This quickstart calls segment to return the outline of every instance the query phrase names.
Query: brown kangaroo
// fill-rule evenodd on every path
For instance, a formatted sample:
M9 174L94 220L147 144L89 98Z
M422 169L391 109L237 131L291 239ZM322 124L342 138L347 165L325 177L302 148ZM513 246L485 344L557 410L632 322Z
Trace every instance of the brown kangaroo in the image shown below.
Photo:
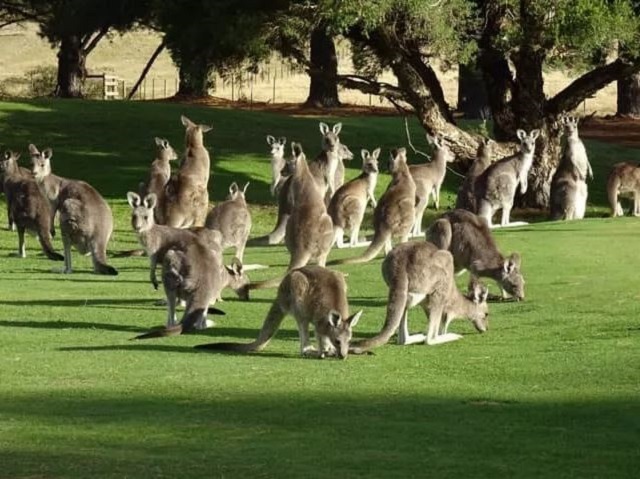
M148 182L140 184L140 196L143 197L150 193L155 193L159 206L154 210L156 223L161 224L165 222L162 214L164 210L165 196L165 188L171 177L171 161L177 160L178 156L173 148L166 139L155 137L156 151L156 155L149 172Z
M633 208L632 212L633 216L640 216L640 165L626 162L622 162L614 165L607 181L607 192L612 214L612 216L623 216L624 212L620 203L618 197L624 195L628 195L633 197Z
M478 147L476 158L467 172L463 182L458 191L456 203L456 209L465 209L477 214L477 205L475 192L476 182L479 176L491 165L493 152L493 140L485 137Z
M5 185L6 180L4 176L3 179L0 183L0 192L4 192L5 196L7 200L7 211L8 229L12 231L16 230L15 224L11 215L11 205L8 196L9 196ZM31 179L33 178L32 172L28 169L18 165L17 160L21 156L18 154L16 154L15 169L12 164L7 166L12 170L12 174L15 178L16 173L23 177ZM15 153L9 152L5 152L5 158L7 154L11 155Z

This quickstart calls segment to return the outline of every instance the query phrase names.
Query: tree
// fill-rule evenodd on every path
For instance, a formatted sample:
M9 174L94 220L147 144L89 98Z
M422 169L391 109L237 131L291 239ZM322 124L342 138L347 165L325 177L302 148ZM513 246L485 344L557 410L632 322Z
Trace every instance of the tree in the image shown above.
M468 63L459 65L458 82L458 110L461 111L465 119L477 119L482 118L485 111L488 107L488 100L483 81L482 73L475 62Z
M640 118L640 73L634 73L634 74L626 78L618 80L617 85L617 114L631 117L636 119Z
M33 21L39 25L40 34L58 49L58 66L57 83L54 95L65 98L77 98L82 96L82 86L87 73L86 68L86 58L112 29L121 32L131 29L138 22L146 18L148 14L148 1L141 0L0 0L0 16L12 16L23 21Z

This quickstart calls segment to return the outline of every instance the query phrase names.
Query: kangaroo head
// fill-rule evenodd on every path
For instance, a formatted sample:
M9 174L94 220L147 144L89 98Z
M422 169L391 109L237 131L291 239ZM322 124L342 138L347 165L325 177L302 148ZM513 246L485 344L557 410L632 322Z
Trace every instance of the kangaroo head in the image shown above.
M147 195L142 199L136 192L127 192L127 198L128 202L132 209L131 224L134 231L139 232L147 231L154 226L154 211L153 211L157 204L157 197L155 193L151 193Z
M243 199L245 198L246 191L250 183L251 182L247 182L243 188L244 189L240 189L237 183L233 182L230 186L229 189L229 195L227 196L227 200L234 200L240 197Z
M287 141L286 137L281 137L278 139L271 135L266 136L267 143L271 148L271 156L280 158L284 157L284 149Z
M363 160L362 171L369 174L375 174L379 173L378 157L379 157L381 150L380 148L377 148L370 153L368 150L364 149L361 150L361 155Z
M339 135L343 124L339 123L335 124L331 130L326 123L320 122L320 131L322 135L322 149L327 152L338 152L340 143Z
M0 172L5 173L13 171L18 168L17 162L20 156L20 154L9 150L5 151L0 159Z
M34 144L30 144L28 148L31 156L33 173L36 180L41 180L45 177L51 174L51 166L52 148L47 148L41 152L40 152Z
M520 270L521 260L519 253L513 253L510 257L505 259L503 265L500 284L504 290L518 301L525 299L525 294L524 290L525 282Z
M332 344L336 350L337 355L341 359L346 359L348 356L350 343L352 336L353 330L362 315L362 310L344 319L341 314L334 310L333 310L328 313L327 318L330 327L329 330L329 337Z
M339 160L343 161L345 160L349 161L353 159L355 155L351 151L346 145L342 144L340 144L338 148L338 154Z
M249 293L248 286L250 282L249 278L244 271L242 263L238 258L234 257L230 266L225 266L229 278L228 287L234 290L240 299L244 301L249 301Z
M477 158L486 157L490 157L493 153L494 141L488 137L484 137L480 143L477 150Z
M182 115L180 120L185 128L185 143L187 146L196 147L203 146L203 134L211 131L213 127L208 125L198 124L195 123L190 120L186 116Z
M167 139L155 137L155 142L157 149L157 153L159 158L169 161L175 160L179 157L176 152Z
M574 138L578 137L578 126L579 122L577 117L571 116L561 116L560 122L563 128L563 133L568 137L574 137Z
M392 149L391 152L389 162L389 173L393 174L400 170L404 166L406 166L407 161L406 150L403 146L402 148Z
M306 158L300 143L291 142L292 153L291 157L287 158L284 166L281 172L281 176L290 176L294 174L301 161L306 161Z
M536 140L540 134L540 130L536 129L532 130L528 135L523 129L517 129L517 136L520 141L520 147L522 152L528 154L532 154L535 150L535 146Z
M450 163L455 161L455 157L448 146L444 141L444 137L440 135L432 136L427 133L426 136L427 140L434 148L434 156L439 156L444 158L446 163Z
M468 318L471 321L478 332L483 333L488 330L489 323L488 319L489 315L487 301L488 294L489 292L487 287L481 283L473 280L469 287L469 291L467 297L474 305Z

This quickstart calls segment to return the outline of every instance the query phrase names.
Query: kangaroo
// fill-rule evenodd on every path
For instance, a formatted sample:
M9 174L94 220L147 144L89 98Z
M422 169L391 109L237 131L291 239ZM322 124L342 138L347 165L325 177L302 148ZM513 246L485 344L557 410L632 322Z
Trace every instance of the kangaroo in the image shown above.
M235 351L245 353L262 351L275 335L287 313L293 315L297 323L300 339L300 351L302 356L312 356L320 358L337 355L340 359L346 359L349 352L349 345L352 335L352 328L356 326L362 314L361 310L350 316L348 315L347 289L343 274L318 266L308 266L288 272L280 285L277 296L270 309L256 340L249 344L231 343L214 343L195 346L199 349ZM309 325L313 325L318 345L318 350L310 344Z
M245 194L249 183L246 183L242 191L234 181L230 186L227 200L217 205L208 213L205 223L205 227L214 230L220 231L222 240L222 249L233 246L235 249L235 256L241 261L243 261L244 250L250 233L252 223L250 213L246 203Z
M338 150L338 161L334 178L334 186L337 191L344 183L345 171L344 160L351 161L354 157L354 155L346 145L340 143Z
M10 152L5 152L5 159L10 159L11 155L15 155L15 162L11 161L7 166L12 172L14 178L18 175L24 178L32 179L33 176L30 170L17 164L17 161L21 155ZM9 200L9 195L5 184L6 180L6 175L3 175L3 180L0 184L0 192L4 192L7 202L7 211L8 229L12 231L16 230L11 211L11 204Z
M222 265L222 257L199 241L193 241L182 249L171 248L164 255L162 265L162 273L163 285L167 299L167 326L161 329L155 329L135 337L134 339L146 339L178 335L213 326L213 322L207 320L208 312L220 312L210 306L219 298L222 290L226 287L232 287L239 295L244 292L248 279L243 272L241 262L236 258L230 267ZM182 320L176 325L176 308L178 300L186 301L186 305Z
M409 170L416 186L416 195L417 203L415 207L415 219L412 232L413 236L419 236L423 235L422 228L422 220L424 212L428 205L430 197L433 195L436 210L439 209L439 202L440 190L446 174L447 163L453 162L456 158L444 142L443 138L439 136L433 137L427 134L427 139L434 147L434 153L431 162L422 164L409 166Z
M375 208L377 204L374 195L379 170L378 165L378 159L380 152L380 148L376 148L372 153L364 149L360 151L363 161L361 174L357 177L340 187L332 197L327 211L333 220L335 238L338 248L344 247L343 236L345 229L351 229L350 247L358 246L358 235L368 201Z
M156 195L159 207L155 209L156 221L159 224L164 224L164 219L162 215L164 208L165 187L171 177L171 161L177 160L178 156L176 152L166 139L156 137L155 142L157 151L156 156L151 165L148 181L140 184L140 196L143 197L152 192Z
M477 206L475 192L477 179L491 164L494 141L485 137L478 147L476 158L467 172L464 180L457 193L456 209L465 209L477 214Z
M354 343L350 352L358 354L373 348L386 344L398 329L398 343L404 345L423 343L430 345L442 344L460 339L460 335L446 332L449 324L454 317L468 317L479 333L488 330L488 309L486 301L488 290L483 286L475 287L471 298L465 297L455 286L453 256L447 251L441 250L430 242L411 242L398 245L386 256L382 264L382 274L389 291L386 318L382 330L374 337ZM407 320L408 310L419 304L428 316L427 334L409 334Z
M90 185L83 181L60 177L52 173L51 163L52 151L50 147L41 152L31 143L29 149L33 164L33 174L40 189L51 205L52 217L59 209L59 223L64 249L64 273L68 274L72 272L71 246L73 246L82 254L90 253L92 258L94 272L98 274L111 275L117 275L118 271L107 263L106 249L113 229L113 217L110 207L101 195Z
M331 130L327 124L320 122L320 131L322 135L322 151L314 161L322 166L324 171L324 180L325 180L329 198L334 194L337 188L336 183L336 173L338 169L338 163L341 163L340 154L340 141L339 137L342 127L341 123L335 124ZM344 177L344 165L341 173L343 174L342 182Z
M517 186L520 185L520 190L522 194L526 193L528 184L527 179L529 171L532 165L535 148L535 142L540 134L540 130L533 130L528 134L523 130L517 130L517 135L520 142L520 151L513 155L502 159L490 165L477 179L475 191L479 215L486 219L490 227L492 227L492 217L497 209L502 209L501 226L508 226L510 222L510 213L512 208Z
M286 137L281 137L278 139L271 135L266 136L267 143L271 148L271 160L272 180L270 186L270 192L275 198L286 180L286 178L281 175L282 170L285 164L285 153Z
M486 221L482 218L466 210L457 209L444 214L430 226L427 232L427 240L444 250L448 250L453 254L455 271L460 272L466 269L470 271L472 278L483 277L491 278L497 282L501 289L503 298L510 294L517 301L525 299L524 289L525 283L521 270L521 261L519 253L514 253L507 257L503 256L499 251Z
M560 163L551 181L550 194L550 215L553 220L565 219L570 220L584 218L588 193L586 181L587 177L593 178L593 173L587 156L585 147L578 134L578 119L574 117L563 116L561 122L567 141Z
M391 250L393 236L400 236L402 244L407 241L415 219L415 195L416 187L407 165L406 152L405 147L392 150L389 164L392 180L384 193L379 200L374 210L373 222L374 226L374 236L372 242L362 256L333 262L331 264L356 264L371 261L384 248L385 255Z
M176 175L171 177L165 188L165 202L162 216L168 226L183 228L204 225L209 201L207 186L210 173L210 157L203 141L203 134L211 130L211 126L196 124L183 115L180 120L185 127L185 139L186 151Z
M26 255L25 242L25 230L37 234L44 254L51 260L61 261L65 258L55 251L52 245L51 230L51 207L48 200L44 196L31 175L27 176L20 169L17 162L20 155L14 152L6 151L0 163L0 171L3 175L3 187L9 208L9 218L17 227L19 247L17 255L25 259Z
M612 213L612 216L623 216L624 212L618 198L620 195L633 196L633 216L640 216L640 165L626 162L622 162L614 165L607 181L607 193Z

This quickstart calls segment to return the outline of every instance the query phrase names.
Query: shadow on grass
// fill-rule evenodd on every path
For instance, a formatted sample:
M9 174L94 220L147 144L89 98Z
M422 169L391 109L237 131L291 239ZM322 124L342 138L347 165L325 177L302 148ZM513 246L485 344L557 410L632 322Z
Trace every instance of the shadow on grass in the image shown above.
M91 346L63 347L56 349L62 352L74 352L78 351L83 352L116 351L153 351L171 353L190 353L235 356L247 356L248 354L237 353L228 351L199 350L194 347L187 346L160 344L154 343L155 340L139 340L135 344L123 345ZM302 359L298 356L266 351L257 353L249 353L253 357L277 358L292 359Z

